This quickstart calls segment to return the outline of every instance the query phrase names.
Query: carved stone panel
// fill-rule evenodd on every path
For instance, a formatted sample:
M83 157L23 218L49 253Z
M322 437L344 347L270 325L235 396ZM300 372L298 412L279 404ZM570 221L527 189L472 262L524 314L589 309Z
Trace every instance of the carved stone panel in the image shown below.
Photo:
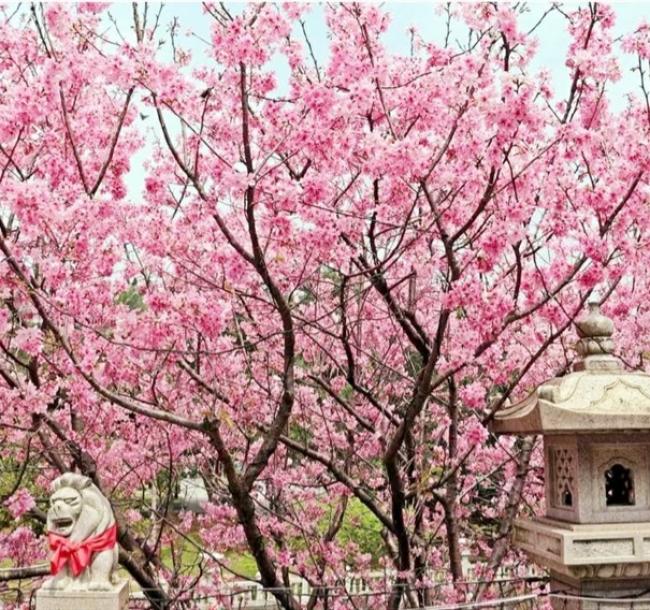
M575 437L546 437L545 441L546 481L546 494L547 516L567 521L577 522L580 501L579 478L579 457L577 449L577 443Z
M577 458L576 453L572 448L559 446L561 447L551 447L550 450L552 481L552 490L551 503L554 508L572 508L577 498L577 487L576 466Z
M587 558L596 559L607 557L634 556L634 540L630 538L627 539L574 540L572 551L575 558L583 559Z

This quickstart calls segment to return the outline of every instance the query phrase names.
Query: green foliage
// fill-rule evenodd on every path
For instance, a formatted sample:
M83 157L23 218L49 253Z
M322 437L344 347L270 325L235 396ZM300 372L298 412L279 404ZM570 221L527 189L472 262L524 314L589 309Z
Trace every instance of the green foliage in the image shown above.
M127 289L118 294L115 300L117 304L125 304L129 309L134 310L142 311L146 308L142 296L134 284Z
M384 552L384 544L381 537L382 525L371 511L356 498L350 498L342 525L337 536L337 540L341 543L353 542L358 545L361 553L369 553L372 557L373 563L376 563L380 557Z
M289 423L289 436L291 439L303 444L308 444L313 437L313 433L306 427L300 425L296 423ZM296 454L296 458L300 459L300 456Z
M341 389L340 394L341 398L345 401L348 401L353 398L354 393L354 389L353 388L350 384L346 383L344 387Z
M415 379L419 373L423 366L423 362L422 357L420 353L414 350L409 350L406 361L405 366L407 373L411 378Z

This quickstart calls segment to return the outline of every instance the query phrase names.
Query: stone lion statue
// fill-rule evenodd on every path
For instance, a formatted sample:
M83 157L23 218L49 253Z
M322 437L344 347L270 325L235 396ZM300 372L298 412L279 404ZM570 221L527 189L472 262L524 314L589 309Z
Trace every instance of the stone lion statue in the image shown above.
M111 590L114 585L113 577L117 566L118 552L116 536L117 531L115 519L110 503L88 477L73 473L66 473L53 481L47 516L47 526L49 546L52 552L51 561L51 572L53 576L44 583L45 588L57 590Z

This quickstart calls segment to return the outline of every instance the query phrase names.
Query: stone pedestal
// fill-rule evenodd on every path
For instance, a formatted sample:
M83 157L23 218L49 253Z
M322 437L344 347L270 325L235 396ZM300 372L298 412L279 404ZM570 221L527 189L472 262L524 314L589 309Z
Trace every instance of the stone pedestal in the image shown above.
M650 610L650 522L586 524L569 523L547 518L539 518L529 521L516 521L514 528L514 542L538 563L549 566L551 575L550 591L559 597L551 597L553 610Z
M129 591L127 582L123 581L115 586L113 590L107 591L60 591L43 588L36 590L36 610L126 610L128 605Z
M650 522L622 523L578 524L542 517L530 520L516 520L514 524L513 540L517 546L525 551L537 562L564 576L563 580L614 582L618 580L625 581L642 578L650 589Z

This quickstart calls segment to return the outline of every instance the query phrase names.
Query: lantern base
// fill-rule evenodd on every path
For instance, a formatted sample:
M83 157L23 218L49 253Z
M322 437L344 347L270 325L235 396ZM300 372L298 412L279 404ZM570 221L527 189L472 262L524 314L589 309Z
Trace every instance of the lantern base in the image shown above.
M129 590L127 581L122 581L109 591L74 591L70 590L60 591L45 588L41 588L36 591L36 610L124 610L128 607Z
M553 610L650 610L650 591L648 587L648 580L594 581L568 582L563 575L559 575L551 571L550 592L550 599Z

